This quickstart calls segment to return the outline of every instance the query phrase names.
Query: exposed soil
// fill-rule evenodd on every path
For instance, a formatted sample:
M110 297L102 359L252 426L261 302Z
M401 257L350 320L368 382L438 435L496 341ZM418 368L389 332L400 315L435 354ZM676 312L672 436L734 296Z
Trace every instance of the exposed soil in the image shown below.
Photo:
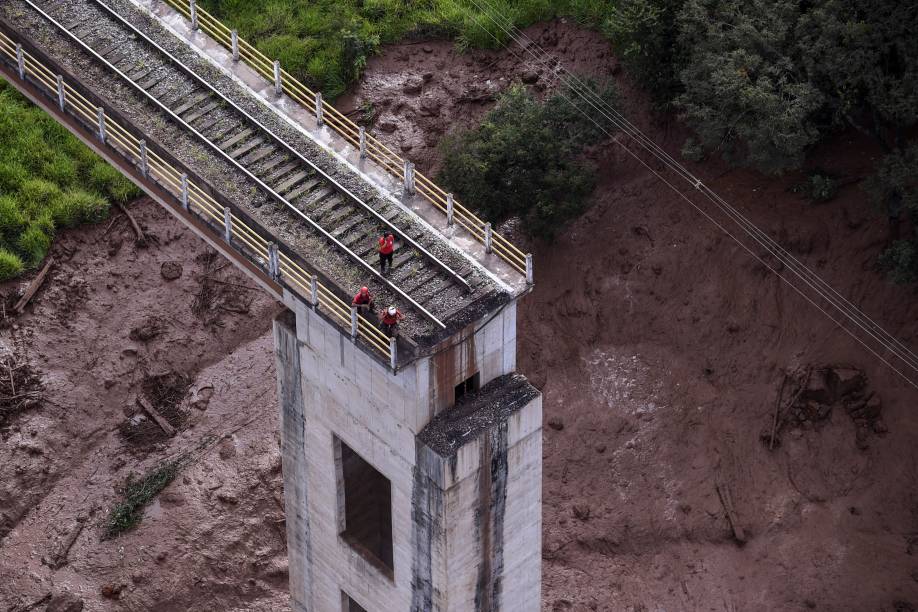
M600 177L593 207L551 245L531 244L536 263L536 291L523 301L519 323L521 371L543 390L545 419L543 608L547 610L909 610L918 605L918 449L918 394L611 143L590 152ZM869 204L856 181L868 175L881 150L860 136L842 134L816 152L811 163L849 181L832 203L813 205L792 191L804 174L771 179L712 160L691 169L833 285L910 346L918 345L918 296L913 289L890 286L872 267L887 238L886 220ZM510 52L456 54L448 43L397 45L369 63L367 77L346 102L379 111L375 133L429 169L437 169L437 141L447 130L472 123L489 108L494 93L533 70ZM671 120L648 113L649 105L619 71L607 44L599 35L557 23L528 29L529 36L560 57L569 69L596 78L612 74L623 93L624 111L635 124L675 155L687 133ZM879 424L865 412L866 399L789 406L793 384L783 392L778 443L768 450L778 396L786 372L821 371L840 364L858 369L883 410ZM726 490L747 543L738 545L721 500Z
M618 150L609 144L592 152L601 179L593 207L551 245L535 244L537 287L523 302L519 320L521 370L545 393L543 608L547 610L909 610L918 604L918 394ZM203 290L207 277L246 286L244 277L204 255L206 248L155 204L134 207L145 229L159 239L138 251L125 222L66 232L55 247L60 263L25 314L0 336L5 346L41 374L43 403L12 417L0 451L0 509L4 527L0 563L0 604L14 607L72 590L89 610L286 610L284 533L269 298L247 290L248 307L219 309L218 282ZM890 285L872 269L886 238L886 224L853 183L829 204L812 205L790 190L802 176L769 179L711 161L696 169L711 185L911 347L918 344L918 295ZM457 55L448 43L396 45L374 60L351 102L383 110L376 130L389 145L405 146L424 169L436 168L436 140L452 126L467 124L486 111L495 92L530 69L506 52ZM559 23L528 30L572 67L615 76L623 89L628 117L673 153L686 134L671 122L646 113L647 103L624 81L606 44L599 36ZM102 543L105 516L128 477L228 432L233 432L189 467L160 495L136 530ZM145 449L126 442L118 428L137 412L137 395L153 400L142 381L169 371L189 379L188 391L167 401L184 419L175 438L159 438ZM845 177L864 177L880 153L870 142L844 134L815 154L814 163ZM62 568L52 569L41 562L83 524Z
M0 335L3 350L41 378L38 404L8 417L0 449L0 610L19 610L43 600L36 610L83 610L284 610L287 606L287 582L280 456L278 450L271 316L278 306L239 272L218 257L159 206L144 200L130 208L151 238L146 248L138 248L127 220L116 212L111 221L62 233L53 250L58 263L22 316L10 320ZM130 475L138 477L166 459L205 447L148 508L138 528L103 542L106 520ZM222 288L199 317L194 308L203 286L229 287L248 308L223 308ZM171 438L138 406L138 396L160 413L178 432ZM3 294L16 293L26 282L0 285ZM4 362L0 360L0 401L6 393Z

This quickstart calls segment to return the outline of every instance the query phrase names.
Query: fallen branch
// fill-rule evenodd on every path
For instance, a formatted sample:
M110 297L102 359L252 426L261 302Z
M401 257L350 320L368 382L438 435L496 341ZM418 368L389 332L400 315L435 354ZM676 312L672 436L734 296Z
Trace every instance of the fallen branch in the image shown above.
M85 520L80 520L84 517L77 517L77 525L73 528L64 541L50 556L42 559L43 563L52 569L58 569L67 564L69 552L77 540L85 525Z
M52 593L48 592L46 595L30 604L27 604L23 606L14 606L8 609L9 612L28 612L37 608L48 602L52 597Z
M120 203L118 203L119 209L123 212L130 222L136 236L136 241L138 245L146 245L146 237L139 225L131 213L127 209L127 208Z
M769 441L769 451L773 450L776 436L777 434L777 429L779 413L781 408L781 400L782 400L788 377L785 372L776 402L773 420L773 424L771 434Z
M715 484L718 495L727 517L736 540L741 544L746 543L746 535L740 523L734 507L731 492L728 485L717 481Z
M13 309L16 314L21 314L26 306L37 292L43 283L50 269L55 262L54 257L49 257L43 268L33 280L22 297Z
M176 433L175 429L152 405L141 397L137 397L137 402L144 410L159 426L169 437L173 437Z

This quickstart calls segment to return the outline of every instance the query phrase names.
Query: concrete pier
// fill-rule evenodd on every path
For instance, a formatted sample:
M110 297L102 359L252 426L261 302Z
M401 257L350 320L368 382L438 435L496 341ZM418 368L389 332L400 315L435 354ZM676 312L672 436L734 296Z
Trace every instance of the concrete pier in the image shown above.
M516 301L510 302L393 373L306 305L299 303L276 318L274 325L278 371L292 605L295 611L530 611L539 609L541 561L541 395L524 378L516 373Z

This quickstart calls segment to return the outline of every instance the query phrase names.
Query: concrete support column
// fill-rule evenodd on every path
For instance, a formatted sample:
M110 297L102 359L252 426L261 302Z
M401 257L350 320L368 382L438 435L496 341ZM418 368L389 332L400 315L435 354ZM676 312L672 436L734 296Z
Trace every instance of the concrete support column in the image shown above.
M21 44L16 44L16 52L17 68L20 79L25 80L25 71L24 54L23 49Z
M239 62L239 36L237 30L231 30L231 46L232 58L233 62Z
M280 409L281 450L285 483L284 495L288 548L288 559L291 605L293 612L307 612L312 584L310 572L312 552L310 541L310 524L307 505L307 473L305 420L300 353L300 344L297 338L295 316L289 311L285 311L274 320L274 338L277 378L277 393Z
M191 24L192 30L197 31L199 28L199 23L197 9L197 5L196 0L189 0L189 6L191 18Z

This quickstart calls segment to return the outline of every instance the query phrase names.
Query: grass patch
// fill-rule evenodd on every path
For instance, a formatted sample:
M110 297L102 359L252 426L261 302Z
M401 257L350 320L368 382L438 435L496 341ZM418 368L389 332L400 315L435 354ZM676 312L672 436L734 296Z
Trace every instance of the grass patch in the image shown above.
M167 486L174 480L183 465L182 460L172 460L160 464L148 472L138 480L134 480L133 475L128 480L125 486L121 501L114 506L109 515L103 539L111 539L135 527L141 520L144 508Z
M47 254L56 230L88 222L96 222L107 217L110 202L126 202L138 196L140 191L118 172L81 143L51 117L30 103L4 82L0 80L0 281L16 276L25 269L37 266Z
M200 3L272 59L280 60L285 69L311 87L321 90L329 99L338 96L360 76L368 58L384 44L395 43L407 38L453 38L460 47L494 47L507 41L509 37L486 15L481 13L470 0L270 0L266 2L252 2L248 0L205 0ZM561 15L571 16L586 24L599 24L611 10L614 3L609 0L487 0L487 4L476 0L485 9L488 2L496 11L520 28Z

